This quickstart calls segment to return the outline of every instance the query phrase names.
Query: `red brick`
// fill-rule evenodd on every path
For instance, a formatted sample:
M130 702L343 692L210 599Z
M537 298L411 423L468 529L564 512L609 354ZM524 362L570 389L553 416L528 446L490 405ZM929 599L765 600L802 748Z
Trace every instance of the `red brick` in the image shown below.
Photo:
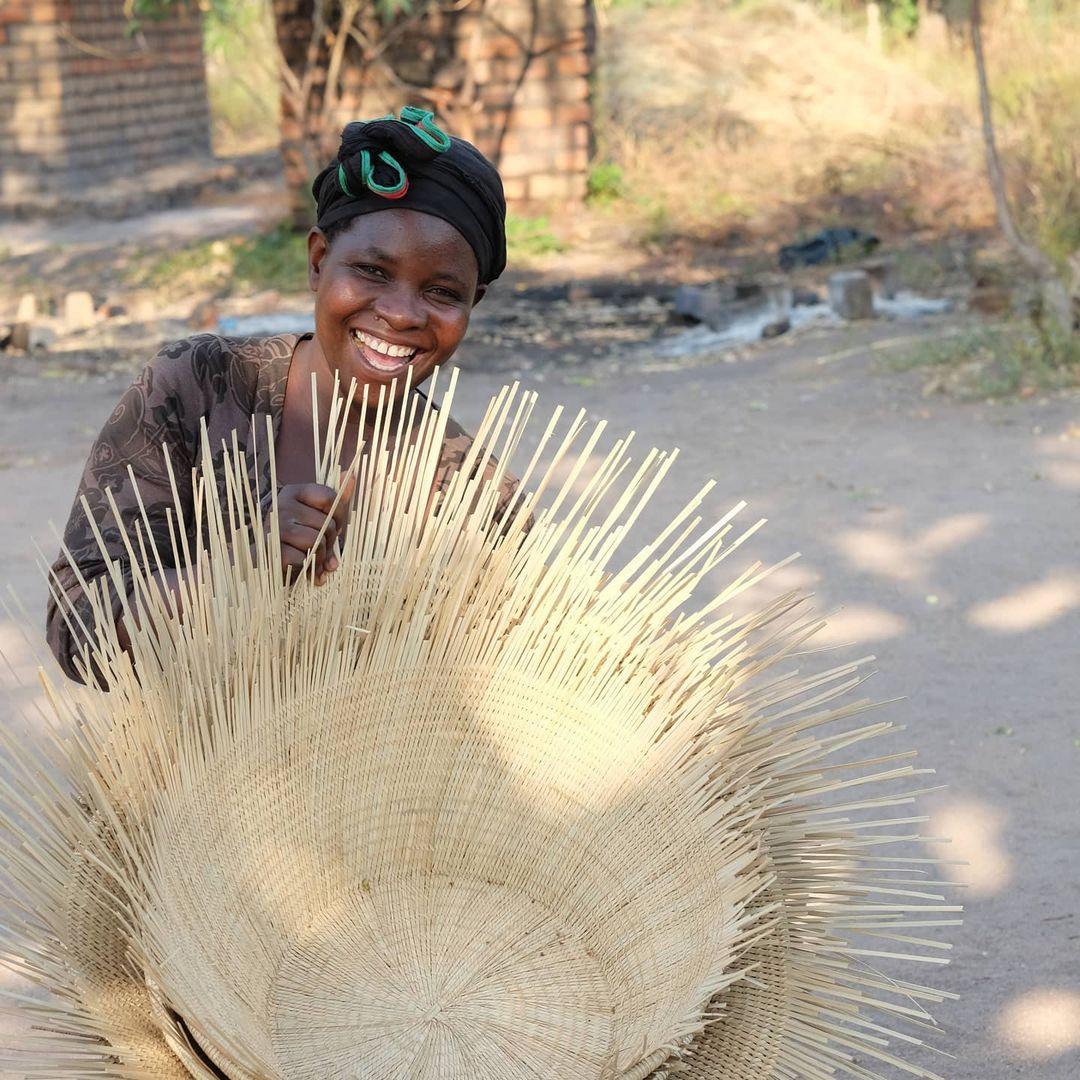
M503 177L503 182L505 197L509 203L520 202L527 198L528 188L526 178Z
M588 81L582 78L564 78L553 84L549 84L552 92L552 100L566 103L583 101L588 99L590 94L590 87Z
M592 117L592 110L588 102L583 102L576 104L558 105L555 110L555 123L561 125L570 125L590 121Z
M545 130L549 128L553 121L553 111L557 115L558 109L553 110L549 107L523 107L514 109L510 126L512 130L532 130L536 129ZM558 107L561 108L578 108L575 106ZM587 116L574 119L589 119Z
M516 39L502 34L485 39L479 46L476 53L476 58L489 60L504 59L512 59L519 60L522 56L522 50Z
M573 51L559 54L551 58L551 67L554 74L560 76L588 76L590 72L590 60L584 51L576 49Z
M542 201L567 199L571 192L570 179L564 175L533 175L528 182L528 196L530 200Z
M562 151L556 154L554 159L556 167L561 172L568 173L585 172L588 168L588 154L585 148L566 151Z
M24 0L6 0L0 7L0 25L4 24L19 23L27 21L27 12Z

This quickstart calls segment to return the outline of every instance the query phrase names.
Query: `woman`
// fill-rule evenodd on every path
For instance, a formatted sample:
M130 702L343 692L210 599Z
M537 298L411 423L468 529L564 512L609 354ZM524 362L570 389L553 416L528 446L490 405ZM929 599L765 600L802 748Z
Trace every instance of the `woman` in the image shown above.
M171 551L168 514L174 503L173 482L184 508L193 504L191 473L202 460L201 424L204 420L214 455L235 437L249 464L262 462L262 491L269 480L265 414L271 418L277 477L282 571L303 564L331 510L336 492L314 481L311 376L316 375L321 417L326 417L336 374L344 388L356 379L358 403L365 385L371 402L392 382L400 399L407 371L414 389L451 357L464 337L472 309L505 267L505 204L501 181L493 165L470 143L444 135L428 112L408 107L400 117L352 123L345 128L337 157L313 182L318 222L308 235L308 280L315 297L315 333L240 340L201 334L162 349L121 399L92 448L64 534L65 551L52 568L54 591L47 613L47 637L54 654L69 677L82 681L86 668L78 659L92 631L92 606L85 586L100 579L107 581L121 644L127 641L120 598L107 573L95 529L131 584L124 538L145 511L160 552ZM317 581L336 570L335 539L344 526L348 500L343 498L315 554ZM468 453L470 439L450 422L437 483L443 485ZM180 601L183 567L165 567L156 579ZM358 408L349 422L342 460L350 460L361 437ZM113 514L105 490L111 490L120 520Z

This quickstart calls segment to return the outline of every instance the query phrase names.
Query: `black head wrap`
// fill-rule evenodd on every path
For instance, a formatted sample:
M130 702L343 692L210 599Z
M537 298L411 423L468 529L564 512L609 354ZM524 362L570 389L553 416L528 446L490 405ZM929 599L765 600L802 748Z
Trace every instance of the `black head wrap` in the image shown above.
M324 229L362 214L394 208L412 209L439 217L457 229L473 248L479 268L479 282L485 284L500 276L506 265L505 200L501 180L495 166L468 141L448 136L437 127L432 113L407 105L398 120L392 116L365 122L351 122L344 130L338 155L315 179L312 189L317 205L317 226Z

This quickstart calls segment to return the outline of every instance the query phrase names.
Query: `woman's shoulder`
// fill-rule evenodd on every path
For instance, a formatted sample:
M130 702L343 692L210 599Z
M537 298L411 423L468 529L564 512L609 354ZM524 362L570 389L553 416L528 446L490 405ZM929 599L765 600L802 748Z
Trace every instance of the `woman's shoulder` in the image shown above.
M232 338L210 333L202 333L170 343L161 349L148 367L144 377L162 382L174 393L181 392L200 398L205 410L232 404L246 412L267 411L277 392L282 392L293 352L301 334L282 334L265 337Z

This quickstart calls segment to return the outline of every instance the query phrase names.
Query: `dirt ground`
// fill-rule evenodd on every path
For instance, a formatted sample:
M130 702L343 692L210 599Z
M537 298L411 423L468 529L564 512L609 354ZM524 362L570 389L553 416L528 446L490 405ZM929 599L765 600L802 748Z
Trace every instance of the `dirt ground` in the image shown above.
M930 849L967 867L943 865L941 876L964 882L965 925L953 932L952 964L913 975L961 996L937 1009L944 1030L936 1044L952 1058L915 1048L911 1059L954 1080L1063 1079L1080 1077L1080 871L1077 867L1080 767L1080 396L1055 396L999 405L963 405L920 395L918 378L885 371L878 345L896 329L877 324L773 342L728 362L563 369L510 358L492 372L483 352L464 350L465 369L454 413L474 425L488 396L520 369L524 384L541 392L541 411L561 403L609 420L613 435L634 428L640 448L680 446L683 454L643 527L668 517L709 476L720 481L711 507L719 514L737 499L747 499L746 523L763 514L771 521L752 541L753 556L769 562L800 550L803 557L764 589L796 585L812 590L822 611L840 610L822 638L851 656L877 653L874 696L899 699L887 712L906 728L893 747L915 746L946 789L927 798L928 835L952 835L951 849ZM49 520L62 526L89 443L126 384L130 373L80 374L23 365L0 370L0 545L7 555L4 573L31 613L31 634L39 634L45 595L32 544L53 555ZM0 642L25 685L14 697L26 704L35 699L33 661L11 618L0 619Z

